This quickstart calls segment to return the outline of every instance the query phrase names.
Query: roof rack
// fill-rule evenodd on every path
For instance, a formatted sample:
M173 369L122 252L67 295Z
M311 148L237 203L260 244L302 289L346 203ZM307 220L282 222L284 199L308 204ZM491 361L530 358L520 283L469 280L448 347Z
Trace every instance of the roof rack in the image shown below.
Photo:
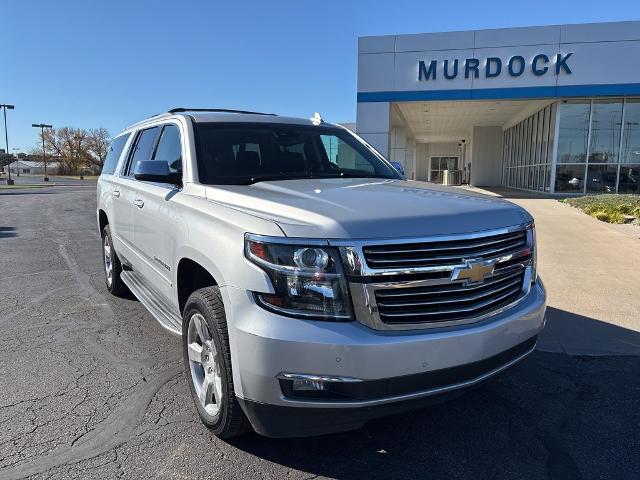
M175 113L190 112L207 112L230 113L246 114L265 115L276 116L276 114L270 113L259 112L240 110L231 109L213 108L188 108L181 107L177 108L173 108L167 112L171 114Z

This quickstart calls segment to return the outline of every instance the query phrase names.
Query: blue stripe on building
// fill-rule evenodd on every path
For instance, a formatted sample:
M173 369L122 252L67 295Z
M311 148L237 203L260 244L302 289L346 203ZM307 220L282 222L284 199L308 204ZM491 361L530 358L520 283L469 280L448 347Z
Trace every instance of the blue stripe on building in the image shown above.
M630 84L604 84L557 86L528 87L508 88L478 89L407 91L358 92L357 97L358 103L371 102L393 102L416 101L451 100L477 100L500 99L529 99L551 97L616 96L640 95L640 82Z

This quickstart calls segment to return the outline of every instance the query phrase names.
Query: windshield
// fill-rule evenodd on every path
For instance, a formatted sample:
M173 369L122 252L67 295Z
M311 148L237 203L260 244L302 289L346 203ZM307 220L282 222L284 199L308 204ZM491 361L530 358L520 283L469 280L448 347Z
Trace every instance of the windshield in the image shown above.
M348 132L335 127L239 123L241 124L201 123L195 125L199 179L202 184L249 184L267 180L278 180L308 178L380 178L397 179L402 178L391 165L382 160Z

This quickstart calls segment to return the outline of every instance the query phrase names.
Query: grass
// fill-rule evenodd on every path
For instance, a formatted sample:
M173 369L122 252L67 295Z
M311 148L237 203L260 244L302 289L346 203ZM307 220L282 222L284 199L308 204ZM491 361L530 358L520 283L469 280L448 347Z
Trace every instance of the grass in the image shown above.
M75 179L79 179L79 175L50 175L51 178L60 178ZM85 175L83 180L97 180L99 176L95 175Z
M598 195L567 198L560 201L580 210L589 215L601 221L609 223L618 224L631 223L640 224L640 195L610 194Z
M0 189L4 190L13 189L22 189L41 188L46 187L49 185L31 184L16 184L12 185L0 184Z

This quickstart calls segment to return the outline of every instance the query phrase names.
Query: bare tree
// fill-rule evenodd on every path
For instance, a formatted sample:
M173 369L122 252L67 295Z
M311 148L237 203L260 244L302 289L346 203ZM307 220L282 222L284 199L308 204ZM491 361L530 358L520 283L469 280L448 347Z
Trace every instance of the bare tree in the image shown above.
M55 156L60 160L59 173L74 174L80 173L82 169L94 166L101 168L107 155L110 144L108 131L104 128L99 128L90 130L70 127L44 129L45 148L48 155ZM31 152L42 156L41 137L36 147Z
M102 168L110 147L111 141L108 131L105 128L101 127L96 129L92 129L88 131L88 148L87 150L89 162L93 165Z

